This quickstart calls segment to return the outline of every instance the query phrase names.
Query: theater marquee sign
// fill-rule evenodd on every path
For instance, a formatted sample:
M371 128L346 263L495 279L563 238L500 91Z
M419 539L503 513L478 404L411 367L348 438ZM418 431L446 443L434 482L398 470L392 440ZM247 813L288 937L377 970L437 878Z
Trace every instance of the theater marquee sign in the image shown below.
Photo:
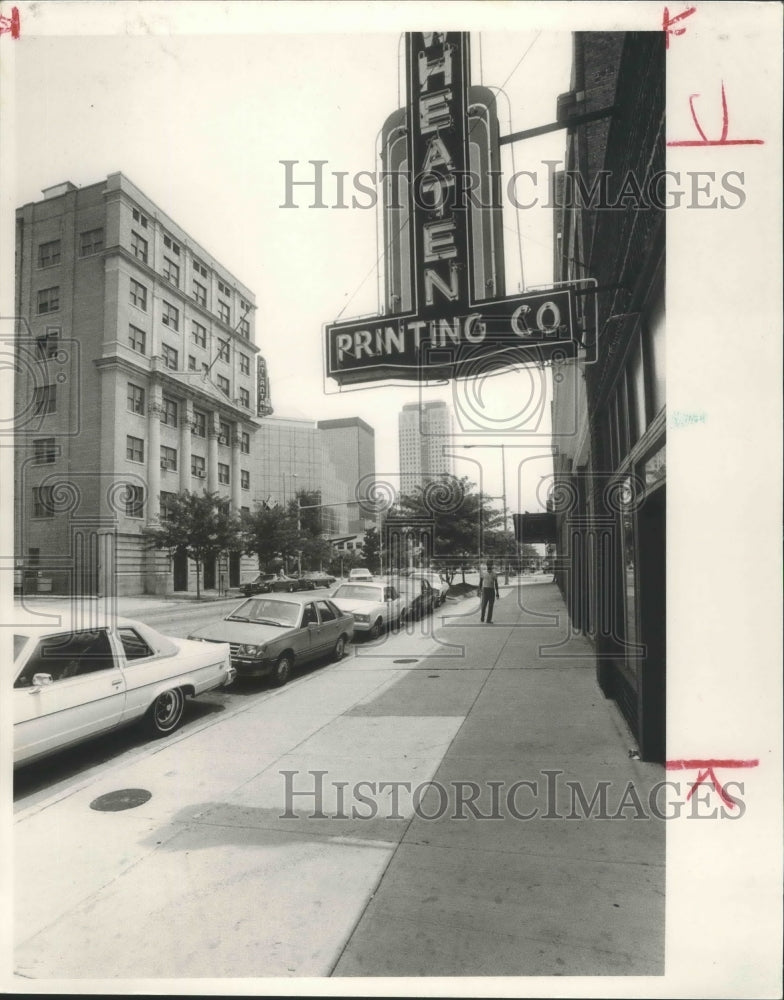
M466 377L495 367L573 356L576 350L575 286L562 286L509 297L483 298L476 296L474 227L482 222L475 193L480 181L471 169L471 142L469 42L466 32L407 33L406 38L406 64L408 103L405 128L407 142L406 211L403 224L410 227L408 263L413 305L411 311L331 324L326 326L326 374L341 384L376 381L392 377L417 380Z

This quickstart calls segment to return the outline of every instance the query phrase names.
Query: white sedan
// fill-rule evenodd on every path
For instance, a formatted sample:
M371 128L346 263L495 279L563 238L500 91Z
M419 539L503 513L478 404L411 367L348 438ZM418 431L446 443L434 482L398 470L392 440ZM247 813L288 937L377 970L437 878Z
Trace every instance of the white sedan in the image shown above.
M355 633L367 633L371 639L377 638L383 629L392 627L399 624L406 604L394 585L382 582L350 582L339 585L330 596L332 601L343 612L353 615Z
M32 624L14 629L14 766L24 764L123 725L143 719L151 736L163 736L174 731L182 721L185 699L231 683L235 675L228 643L204 643L164 636L146 624L123 618L75 622L67 611L56 612L61 624L51 626Z

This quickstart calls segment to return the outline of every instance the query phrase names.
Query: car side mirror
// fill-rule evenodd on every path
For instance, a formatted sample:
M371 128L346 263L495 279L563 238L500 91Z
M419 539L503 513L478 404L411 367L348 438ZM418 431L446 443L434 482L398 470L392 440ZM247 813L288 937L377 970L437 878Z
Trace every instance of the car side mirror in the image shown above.
M39 688L45 686L51 685L53 682L53 678L51 674L47 673L37 673L33 676L32 685Z

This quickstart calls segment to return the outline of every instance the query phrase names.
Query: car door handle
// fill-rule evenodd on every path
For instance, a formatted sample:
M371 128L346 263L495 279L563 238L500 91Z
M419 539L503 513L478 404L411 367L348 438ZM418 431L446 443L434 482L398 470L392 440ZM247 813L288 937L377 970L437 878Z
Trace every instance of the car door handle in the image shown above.
M114 680L111 682L113 687L117 687L122 685L122 679L117 679L119 680Z

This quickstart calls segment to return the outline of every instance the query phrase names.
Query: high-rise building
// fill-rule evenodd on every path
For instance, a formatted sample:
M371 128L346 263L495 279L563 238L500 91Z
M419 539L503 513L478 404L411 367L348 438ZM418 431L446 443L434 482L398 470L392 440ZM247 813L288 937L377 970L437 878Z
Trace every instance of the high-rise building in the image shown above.
M348 496L368 496L375 476L375 433L373 428L360 418L352 417L320 421L317 425L323 446L339 477L348 489ZM357 503L347 507L347 529L350 534L360 534L376 523L371 509L362 509Z
M303 491L318 492L320 499L316 502L325 505L321 511L321 524L324 535L348 535L348 502L353 495L353 483L346 480L325 448L320 430L313 421L281 418L266 418L261 420L254 443L253 464L252 470L257 487L257 499L262 502L285 505Z
M399 415L399 451L401 492L405 494L411 493L418 487L423 487L429 482L453 473L453 463L449 451L450 440L453 434L453 419L451 409L444 401L430 401L405 404Z
M195 588L194 567L181 551L172 554L152 549L144 530L158 524L168 498L179 491L207 489L230 499L234 509L249 508L256 490L251 465L251 444L257 427L253 293L119 172L79 190L68 181L45 190L43 200L20 207L16 214L16 537L17 558L24 561L27 585L65 593L158 593ZM223 566L210 559L204 567L204 588L215 586L219 572L234 586L255 564L236 554Z

